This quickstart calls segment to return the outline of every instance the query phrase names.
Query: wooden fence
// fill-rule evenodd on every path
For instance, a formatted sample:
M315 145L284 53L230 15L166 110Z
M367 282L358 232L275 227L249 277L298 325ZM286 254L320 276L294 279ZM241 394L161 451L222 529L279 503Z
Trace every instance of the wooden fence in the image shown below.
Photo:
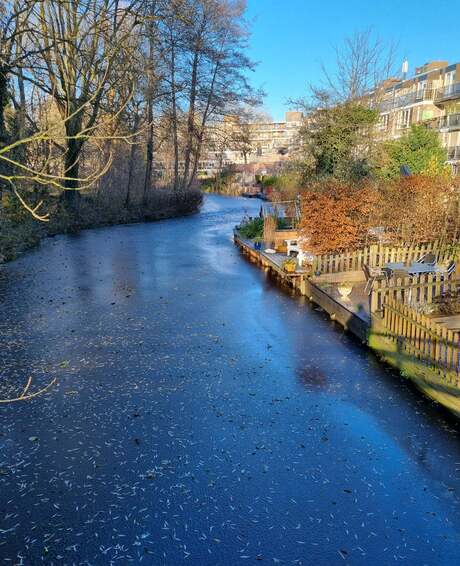
M370 313L382 311L384 303L389 299L396 301L404 305L420 305L432 303L434 299L446 293L456 292L460 285L460 280L456 278L449 279L443 274L428 274L418 276L414 281L409 278L392 278L388 280L376 281L373 283L370 295Z
M411 262L415 261L427 253L434 253L437 257L437 262L442 262L452 258L452 252L445 246L441 246L440 242L435 241L428 243L409 246L404 246L396 247L385 245L372 245L359 250L337 254L329 254L316 256L313 266L313 270L322 274L361 270L364 264L366 264L371 267L384 267L386 263L393 262Z
M458 386L460 370L460 331L448 330L445 326L436 323L425 315L418 313L411 307L403 304L393 298L386 298L384 305L384 313L383 322L386 337L395 342L405 353L418 359L437 370L439 374L450 379Z

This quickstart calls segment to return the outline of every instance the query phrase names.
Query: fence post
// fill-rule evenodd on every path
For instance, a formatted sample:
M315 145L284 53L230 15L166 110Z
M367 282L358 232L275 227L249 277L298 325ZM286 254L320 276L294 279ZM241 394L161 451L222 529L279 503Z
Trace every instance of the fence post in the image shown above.
M376 267L377 258L378 252L378 246L374 244L370 246L370 252L369 265L372 267Z

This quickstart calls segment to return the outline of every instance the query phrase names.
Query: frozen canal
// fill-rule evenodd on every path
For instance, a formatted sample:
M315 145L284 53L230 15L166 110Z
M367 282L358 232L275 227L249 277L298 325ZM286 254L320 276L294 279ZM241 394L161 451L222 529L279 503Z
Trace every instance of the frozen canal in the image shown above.
M20 391L31 375L33 391L58 378L49 392L30 401L0 405L0 564L50 564L69 565L124 564L231 566L240 564L359 565L452 565L460 563L460 448L458 426L315 308L281 289L241 256L231 239L231 230L246 209L256 215L260 202L208 196L201 214L183 219L95 230L47 240L41 248L0 269L0 397Z

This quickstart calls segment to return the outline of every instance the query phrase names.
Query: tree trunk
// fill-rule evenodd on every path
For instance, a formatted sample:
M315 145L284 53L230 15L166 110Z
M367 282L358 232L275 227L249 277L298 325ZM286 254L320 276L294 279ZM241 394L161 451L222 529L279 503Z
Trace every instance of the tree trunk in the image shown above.
M195 52L192 67L192 71L190 93L189 108L187 124L187 140L185 149L184 164L184 172L182 182L182 189L185 190L188 185L189 181L190 164L193 141L195 130L195 109L197 89L198 66L199 60L199 52L197 48Z
M177 191L179 187L179 155L178 134L177 111L175 76L175 47L173 42L172 31L171 34L171 86L172 108L173 143L174 147L174 190Z
M68 132L69 139L67 139L67 150L65 156L65 174L63 200L67 207L72 210L76 210L78 205L79 199L79 159L82 145L80 140L71 139L73 134L74 133Z
M19 101L18 118L17 125L18 123L18 138L21 139L25 138L26 134L26 100L24 80L23 73L22 69L19 69L18 78Z
M6 145L6 141L7 135L6 130L5 113L6 107L8 103L9 98L8 87L8 69L3 66L0 69L0 145Z
M154 102L154 55L155 51L154 32L154 20L155 4L153 1L151 5L148 33L149 34L148 75L147 98L147 116L148 130L146 146L146 165L144 182L143 201L147 203L148 193L152 186L154 143L153 110ZM137 114L135 118L137 121Z
M137 147L135 142L131 145L128 171L128 175L127 190L125 202L125 207L128 208L132 205L132 195L131 193L133 176L137 151L136 152ZM134 133L136 132L139 126L140 118L138 110L136 110L133 127ZM145 198L145 187L144 185L144 200Z
M198 140L194 161L193 168L188 182L185 188L190 189L193 183L196 178L199 162L201 155L201 151L203 140L202 136L203 136L202 132Z
M5 112L9 97L8 86L7 67L0 67L0 148L7 145L7 137L5 117ZM2 194L5 189L5 186L3 182L0 182L0 199L1 201ZM0 173L5 173L6 166L0 162Z
M147 202L148 194L152 186L153 162L153 157L154 131L152 122L153 118L153 114L152 101L149 99L148 104L147 119L149 123L146 147L146 164L144 182L143 198L144 202Z

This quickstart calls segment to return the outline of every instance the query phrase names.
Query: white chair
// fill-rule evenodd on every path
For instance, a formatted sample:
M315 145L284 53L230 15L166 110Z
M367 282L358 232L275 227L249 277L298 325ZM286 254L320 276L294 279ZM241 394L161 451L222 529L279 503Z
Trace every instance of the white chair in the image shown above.
M301 238L299 239L289 239L285 240L287 245L287 256L290 256L291 252L297 252L297 258L300 268L306 263L312 264L314 259L314 255L304 249L306 247L307 241ZM301 246L303 243L303 249Z
M295 251L299 254L301 250L300 250L297 239L287 239L285 241L287 245L287 256L289 257L291 253L291 252Z

